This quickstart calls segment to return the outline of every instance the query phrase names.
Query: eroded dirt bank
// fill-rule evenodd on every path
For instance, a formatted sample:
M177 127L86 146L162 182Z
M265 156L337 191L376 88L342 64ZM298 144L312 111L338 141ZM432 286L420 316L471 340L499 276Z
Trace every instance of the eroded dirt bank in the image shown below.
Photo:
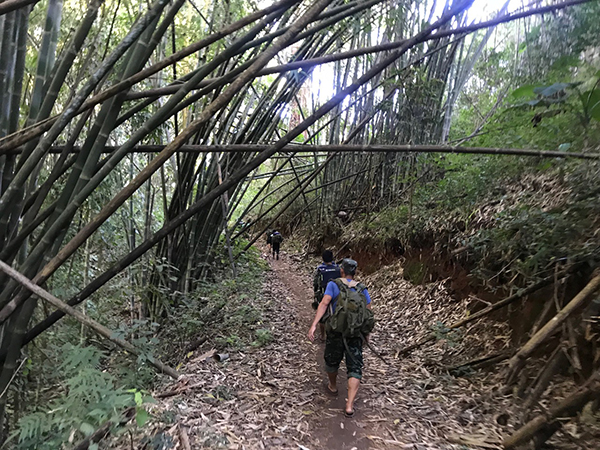
M220 362L205 359L211 347L210 339L181 371L186 374L185 379L167 388L164 393L171 394L158 404L154 414L172 414L174 425L154 431L170 438L175 448L187 448L184 441L188 439L192 448L271 449L371 449L400 448L420 450L437 449L494 448L502 435L510 434L520 413L511 396L501 393L501 377L495 372L472 372L466 377L451 377L446 369L474 358L506 351L511 343L507 325L483 319L473 324L464 332L448 335L438 326L441 339L404 357L396 357L397 350L417 340L442 322L448 323L464 316L467 306L466 300L456 301L449 295L443 281L415 286L402 278L400 265L390 265L366 277L358 277L369 286L378 323L371 343L385 358L386 364L366 349L364 376L353 419L345 419L342 413L345 396L345 377L342 372L339 397L333 398L325 392L325 376L321 369L323 344L311 344L305 336L314 313L310 306L312 295L311 276L299 256L284 254L279 261L268 260L271 268L265 279L261 301L273 340L265 346L230 352L228 361ZM590 448L558 435L558 448Z

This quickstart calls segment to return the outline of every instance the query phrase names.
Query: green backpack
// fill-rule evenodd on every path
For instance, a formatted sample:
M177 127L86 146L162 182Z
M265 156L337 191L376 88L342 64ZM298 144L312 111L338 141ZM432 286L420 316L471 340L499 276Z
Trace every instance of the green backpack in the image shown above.
M363 291L367 288L360 283L352 286L357 290L355 291L345 284L342 278L334 280L340 291L340 293L336 300L336 305L334 313L329 319L327 323L327 330L342 334L343 338L349 338L363 336L369 333L373 330L375 323L373 312L367 306L367 301Z

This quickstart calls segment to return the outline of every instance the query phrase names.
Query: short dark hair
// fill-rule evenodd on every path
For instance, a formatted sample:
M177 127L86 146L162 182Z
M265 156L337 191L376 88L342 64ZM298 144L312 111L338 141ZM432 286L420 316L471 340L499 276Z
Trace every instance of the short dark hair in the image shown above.
M333 252L330 250L325 250L322 255L322 258L324 262L328 263L333 261Z
M341 267L345 274L354 276L358 265L356 261L348 258L346 258L342 260Z

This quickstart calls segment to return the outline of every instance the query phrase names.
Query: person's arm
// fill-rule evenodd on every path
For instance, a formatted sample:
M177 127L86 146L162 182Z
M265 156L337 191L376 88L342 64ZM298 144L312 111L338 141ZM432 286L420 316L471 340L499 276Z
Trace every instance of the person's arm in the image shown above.
M371 310L372 302L371 298L367 289L365 288L363 291L364 294L367 301L367 303L366 307Z
M315 337L314 335L319 322L325 313L332 299L331 295L326 294L321 301L316 311L314 320L308 333L308 337L310 341L314 341Z

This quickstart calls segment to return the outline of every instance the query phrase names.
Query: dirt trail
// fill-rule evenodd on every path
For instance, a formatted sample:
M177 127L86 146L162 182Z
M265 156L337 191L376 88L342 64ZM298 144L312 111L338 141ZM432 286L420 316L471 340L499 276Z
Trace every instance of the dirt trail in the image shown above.
M314 418L310 423L311 427L308 431L316 445L320 448L347 450L353 449L358 450L373 448L367 436L372 435L373 431L365 421L374 416L374 411L370 410L370 405L363 401L365 385L357 398L355 416L351 419L345 418L343 414L347 392L347 387L344 363L340 369L338 380L339 392L337 396L327 395L325 374L323 367L324 343L311 343L305 336L314 317L314 311L310 306L313 296L312 283L307 274L301 271L288 257L284 256L278 260L270 260L272 275L266 282L272 285L282 285L289 294L290 301L288 305L295 314L297 320L293 325L297 334L305 337L298 343L303 349L303 353L310 355L303 363L310 376L303 388L303 392L311 392L314 396Z
M376 358L367 348L364 352L363 380L355 406L356 415L350 419L343 416L346 394L346 379L343 362L340 369L338 397L333 397L326 392L326 376L322 366L324 345L310 343L307 334L314 312L311 307L313 292L310 272L300 264L301 258L282 253L280 260L266 259L272 269L266 274L262 294L258 299L248 298L248 310L261 310L259 322L254 325L256 330L268 327L271 337L267 344L229 349L230 357L226 362L215 362L205 354L216 342L212 337L182 369L186 378L168 389L177 394L164 398L155 414L172 414L178 424L170 430L163 425L161 429L178 442L177 429L187 430L193 448L337 450L392 449L434 450L457 450L466 446L456 445L456 435L470 435L469 443L486 441L499 435L498 425L494 426L494 414L503 408L504 399L496 398L494 406L489 405L490 387L497 380L484 372L468 379L451 377L439 367L469 356L465 352L472 347L478 353L480 343L465 336L464 344L451 348L443 341L404 358L394 358L394 350L428 332L431 323L449 318L439 316L439 312L448 311L461 316L462 310L445 291L442 283L416 287L402 279L400 265L386 266L372 276L358 279L367 283L378 323L370 341L388 359L389 365ZM222 330L221 339L236 334L236 330Z

